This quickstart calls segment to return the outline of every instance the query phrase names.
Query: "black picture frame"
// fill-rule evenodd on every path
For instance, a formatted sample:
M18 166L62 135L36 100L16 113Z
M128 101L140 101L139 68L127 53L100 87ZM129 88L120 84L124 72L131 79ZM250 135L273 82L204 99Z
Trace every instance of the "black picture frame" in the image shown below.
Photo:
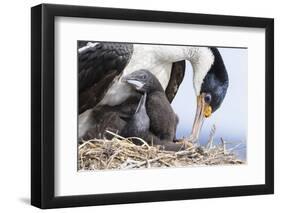
M264 18L229 16L185 13L141 10L119 9L96 7L74 6L46 4L42 4L31 8L31 103L31 204L43 209L50 208L113 204L130 203L163 201L189 199L206 198L268 194L274 193L274 20L269 18ZM265 29L266 39L265 68L266 76L265 80L266 90L265 149L265 184L257 185L236 186L207 188L153 191L122 193L66 196L55 197L54 192L55 187L54 154L54 124L55 120L54 97L55 92L54 83L54 21L57 16L69 17L92 18L154 22L161 22L190 24L260 28Z

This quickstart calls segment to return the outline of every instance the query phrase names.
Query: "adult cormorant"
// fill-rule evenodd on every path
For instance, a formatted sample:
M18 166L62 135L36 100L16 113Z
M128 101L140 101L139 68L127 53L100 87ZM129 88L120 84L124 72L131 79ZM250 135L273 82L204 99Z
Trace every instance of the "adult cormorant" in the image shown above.
M211 47L182 46L162 45L151 45L120 43L98 42L79 42L79 48L78 52L79 56L79 114L96 106L116 106L121 104L131 97L135 96L137 92L127 84L121 81L121 77L130 74L136 70L143 69L149 70L159 81L165 91L169 101L171 102L177 92L179 86L183 79L185 71L185 60L189 61L193 68L193 84L197 100L197 108L192 130L190 137L186 140L193 142L197 141L204 118L208 117L219 108L225 96L228 86L228 77L223 60L217 48Z

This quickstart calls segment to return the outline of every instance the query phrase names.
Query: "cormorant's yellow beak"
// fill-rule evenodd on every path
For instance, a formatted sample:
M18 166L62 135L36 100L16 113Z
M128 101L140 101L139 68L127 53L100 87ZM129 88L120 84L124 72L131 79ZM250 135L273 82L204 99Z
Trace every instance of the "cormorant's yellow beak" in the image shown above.
M205 102L205 95L204 93L198 96L197 97L197 108L195 117L192 129L191 134L188 139L188 141L195 143L199 138L199 135L201 130L202 124L203 126L204 119L210 117L212 113L212 108L209 104Z
M212 108L209 104L205 103L204 110L204 116L207 118L211 116L212 112Z

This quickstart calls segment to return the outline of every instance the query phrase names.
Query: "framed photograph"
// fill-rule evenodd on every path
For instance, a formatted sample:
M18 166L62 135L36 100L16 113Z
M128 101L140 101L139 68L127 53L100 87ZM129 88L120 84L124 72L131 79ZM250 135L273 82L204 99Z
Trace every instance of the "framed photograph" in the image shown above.
M170 12L43 4L31 8L31 77L32 114L31 167L31 204L40 208L51 208L176 200L266 194L274 193L274 20L269 18L244 17Z

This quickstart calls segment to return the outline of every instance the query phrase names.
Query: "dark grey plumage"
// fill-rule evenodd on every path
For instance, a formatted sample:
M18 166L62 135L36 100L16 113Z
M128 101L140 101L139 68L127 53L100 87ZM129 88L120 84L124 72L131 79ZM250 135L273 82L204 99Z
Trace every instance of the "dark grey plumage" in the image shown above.
M116 106L107 106L109 105L101 106L97 106L79 115L79 140L87 140L95 138L100 139L106 138L110 140L113 136L107 133L106 134L106 130L119 134L123 131L124 128L127 124L132 118L135 113L138 106L141 95L139 93L137 96L129 98L121 104Z
M155 145L160 145L164 147L164 149L169 150L177 151L182 148L182 144L172 143L175 137L177 124L178 124L178 117L174 112L159 81L153 74L146 70L138 70L128 75L123 77L122 80L126 82L138 91L143 93L147 93L146 110L148 116L150 120L150 126L149 130L142 138L147 141L151 142ZM138 135L134 135L138 137Z
M165 91L167 97L170 103L172 102L174 98L177 93L178 89L184 78L185 74L186 63L184 59L183 61L180 61L173 63L171 72L170 79Z

